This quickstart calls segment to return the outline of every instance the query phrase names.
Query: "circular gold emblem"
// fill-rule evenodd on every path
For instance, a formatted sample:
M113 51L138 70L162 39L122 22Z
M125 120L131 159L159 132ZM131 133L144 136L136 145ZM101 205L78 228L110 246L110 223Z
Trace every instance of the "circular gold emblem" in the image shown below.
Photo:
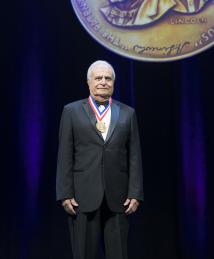
M74 9L78 17L82 24L89 33L93 37L104 46L113 51L124 56L138 60L151 61L170 61L185 58L199 53L214 45L214 0L71 0Z
M106 127L105 123L104 123L101 121L97 121L96 123L96 127L98 130L99 131L102 133L105 133L106 131Z

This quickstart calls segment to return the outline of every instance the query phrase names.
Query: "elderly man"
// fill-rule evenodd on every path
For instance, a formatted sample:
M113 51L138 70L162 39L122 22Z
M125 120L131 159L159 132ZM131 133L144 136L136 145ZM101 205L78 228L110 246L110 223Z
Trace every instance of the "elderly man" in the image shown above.
M156 21L159 19L169 11L172 10L177 12L182 13L190 14L199 12L205 5L210 0L109 0L109 5L105 6L100 9L106 19L112 24L117 26L128 27L146 25Z
M100 239L102 236L104 242L106 259L127 259L128 215L135 212L143 198L142 181L141 150L136 117L134 109L111 98L114 88L115 74L114 70L110 64L104 61L97 61L89 67L87 77L90 95L89 98L68 104L64 108L61 120L57 173L57 200L61 201L62 206L69 216L69 222L72 248L74 259L100 259L99 254L99 249Z

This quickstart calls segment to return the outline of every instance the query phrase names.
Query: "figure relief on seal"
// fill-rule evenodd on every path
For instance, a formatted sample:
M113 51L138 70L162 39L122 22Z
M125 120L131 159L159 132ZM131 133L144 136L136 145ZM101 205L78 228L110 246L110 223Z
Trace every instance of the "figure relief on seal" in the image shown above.
M106 19L109 23L116 26L127 27L146 25L158 20L164 15L170 11L173 11L178 13L189 14L199 13L210 0L108 0L109 3L105 6L100 8L100 10Z

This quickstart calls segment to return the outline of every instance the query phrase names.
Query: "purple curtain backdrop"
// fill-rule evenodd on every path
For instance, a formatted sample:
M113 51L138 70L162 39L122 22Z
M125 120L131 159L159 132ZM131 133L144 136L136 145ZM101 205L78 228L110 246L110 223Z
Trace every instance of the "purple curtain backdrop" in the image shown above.
M198 62L190 62L184 65L181 72L181 102L180 125L181 133L180 137L181 155L181 174L179 190L180 188L180 205L181 227L181 234L183 242L183 255L187 258L207 258L207 230L208 226L206 220L206 210L207 186L206 182L207 178L206 155L205 140L205 133L203 112L202 97L203 87L207 87L202 82Z
M1 119L2 153L1 195L2 199L0 259L23 259L72 258L70 248L66 217L59 204L55 203L55 179L59 121L62 109L66 103L87 97L86 72L88 67L94 60L101 59L109 61L115 68L117 76L114 98L136 108L142 141L144 174L145 201L141 209L134 215L130 217L131 224L130 233L130 259L214 259L213 238L213 160L213 99L214 95L212 69L214 58L213 49L187 60L161 64L132 61L112 53L96 43L82 28L73 12L69 1L30 1L22 0L3 4L2 10L3 40L1 67L2 75L2 114Z

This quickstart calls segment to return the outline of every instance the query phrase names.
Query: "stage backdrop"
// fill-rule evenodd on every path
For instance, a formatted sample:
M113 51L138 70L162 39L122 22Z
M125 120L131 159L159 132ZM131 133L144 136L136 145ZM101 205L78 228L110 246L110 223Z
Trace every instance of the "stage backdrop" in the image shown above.
M1 168L0 259L72 259L69 238L66 215L60 205L55 202L55 181L59 123L63 106L68 103L88 96L88 88L86 82L86 74L88 66L97 59L107 60L114 66L117 78L113 97L135 108L138 116L143 154L144 183L145 201L138 212L130 217L131 223L129 245L130 259L214 259L213 243L214 219L213 199L214 195L213 180L214 165L213 160L214 133L213 112L214 94L213 85L214 48L202 54L186 60L169 63L147 63L132 61L112 53L95 42L83 29L74 14L69 0L54 0L34 1L20 0L1 3L2 34L1 41L1 160Z

